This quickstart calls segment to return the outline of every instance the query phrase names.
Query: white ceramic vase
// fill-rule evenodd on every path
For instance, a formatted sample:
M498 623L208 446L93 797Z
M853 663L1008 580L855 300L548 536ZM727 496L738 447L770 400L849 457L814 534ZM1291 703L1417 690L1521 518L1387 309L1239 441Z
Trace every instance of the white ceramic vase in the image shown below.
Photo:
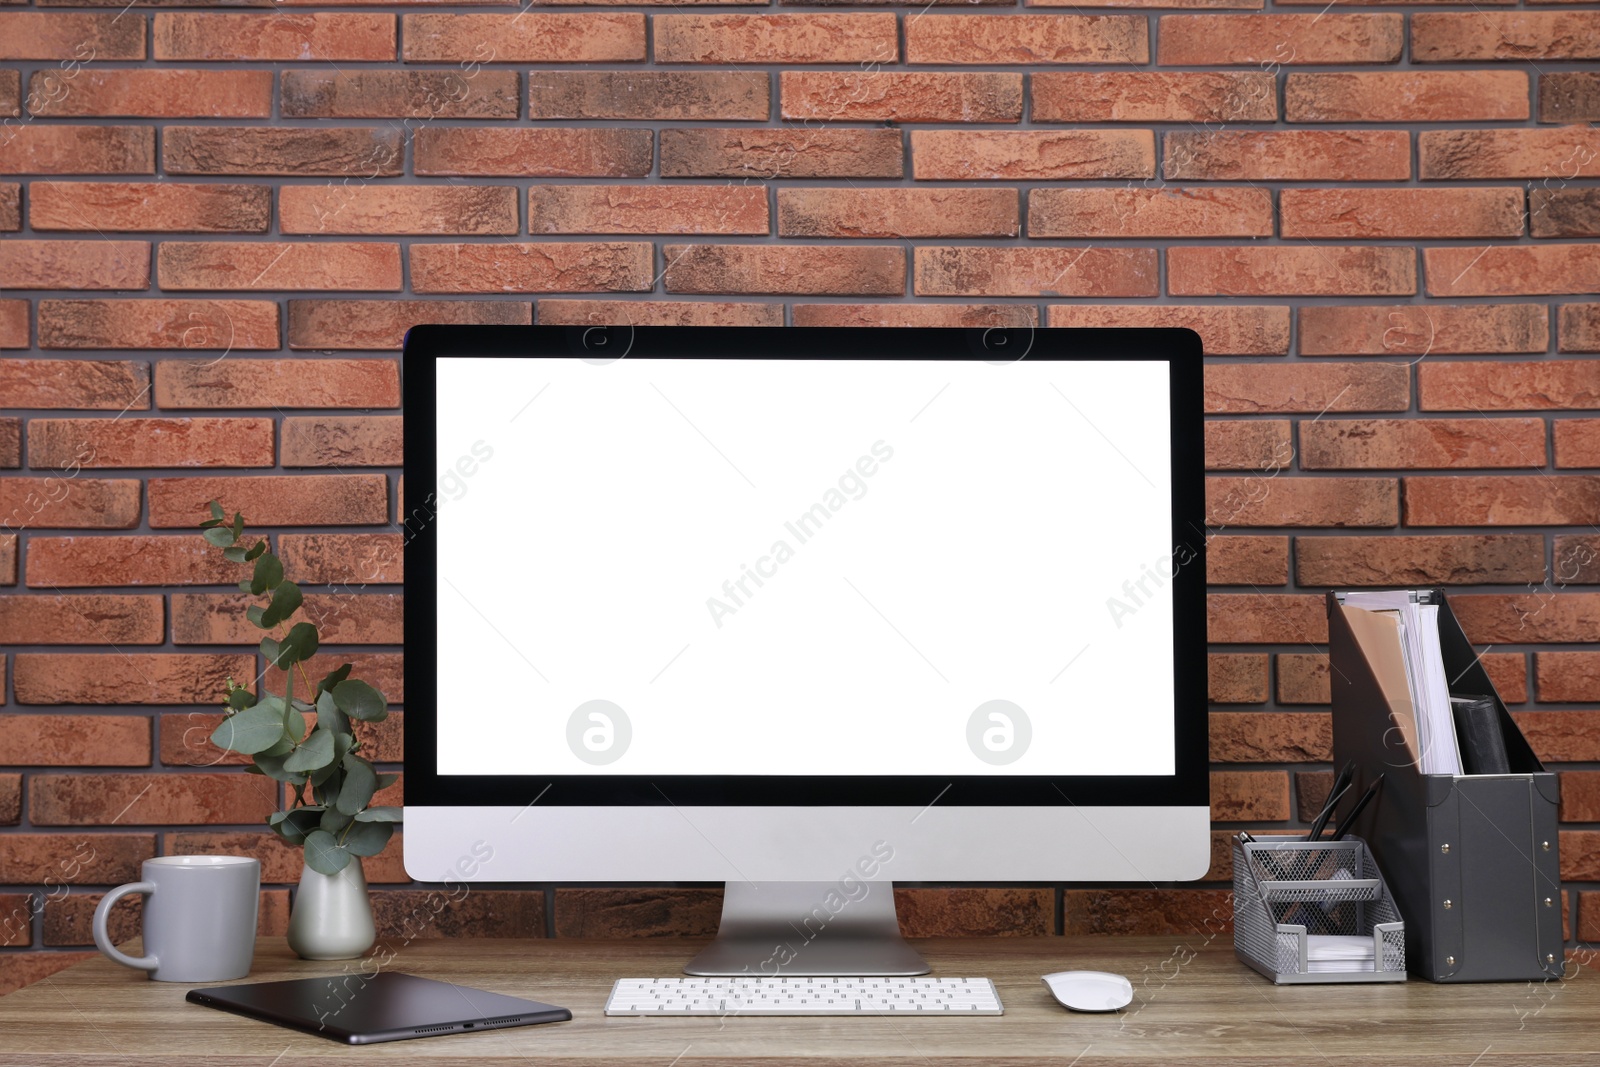
M288 944L301 958L313 960L336 960L358 958L375 943L375 928L367 886L360 860L354 859L336 875L324 875L305 865L296 892L287 934Z

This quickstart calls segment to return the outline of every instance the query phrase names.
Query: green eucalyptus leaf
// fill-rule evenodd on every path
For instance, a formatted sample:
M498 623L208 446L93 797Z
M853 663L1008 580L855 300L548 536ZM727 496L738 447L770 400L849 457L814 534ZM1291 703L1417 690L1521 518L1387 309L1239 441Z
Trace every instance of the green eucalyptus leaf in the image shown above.
M382 721L387 713L386 703L381 693L365 682L346 679L333 687L333 696L339 707L353 719L370 722Z
M302 785L308 780L304 773L292 772L284 769L284 763L287 757L283 755L268 755L264 753L259 753L254 756L254 769L275 780L298 786Z
M304 847L306 863L313 870L325 875L339 874L350 861L353 854L339 845L333 835L325 830L317 829L307 834Z
M211 519L200 522L199 528L204 529L208 529L216 527L220 525L223 520L215 519Z
M282 739L284 735L282 718L269 707L257 705L224 718L211 735L211 741L219 747L247 755L265 751Z
M306 806L285 811L276 812L269 819L269 825L290 844L302 844L309 833L318 828L321 813Z
M251 592L257 595L274 588L283 580L283 570L281 562L276 555L268 553L262 555L256 560L251 582Z
M244 525L244 521L241 513L236 512L233 519L232 530L236 541L243 533Z
M248 594L250 591L250 581L248 579L237 582L237 586L240 592Z
M319 637L317 629L313 624L303 622L293 625L281 643L287 649L293 649L294 661L303 662L311 658L316 652L319 646Z
M353 816L361 811L371 800L376 790L376 774L371 764L358 756L346 755L342 761L345 772L345 780L341 788L337 805L339 811Z
M265 637L261 640L259 648L261 653L270 665L277 666L281 651L280 641L270 637Z
M258 628L270 629L276 624L267 622L265 609L258 605L249 605L246 612L247 619Z
M230 562L239 563L246 562L246 550L235 545L224 548L223 553L224 558Z
M265 775L266 772L254 764L246 766L245 773L261 775ZM260 758L258 753L257 759Z
M397 806L373 806L365 809L354 816L356 822L379 822L398 823L402 821L402 808Z
M257 754L257 757L264 755L271 757L278 757L285 756L294 749L294 741L285 735L275 744Z
M350 720L338 706L331 692L323 690L317 698L316 708L319 723L338 734L351 734Z
M330 806L324 809L320 816L319 824L321 828L331 833L339 833L353 821L352 817Z
M259 557L266 551L268 546L266 539L261 539L244 554L244 561L248 562L256 560Z
M204 530L203 538L213 546L224 547L232 546L235 542L236 538L232 530L224 526L218 526Z
M286 758L284 766L286 770L293 772L309 772L324 768L334 762L334 733L318 726L297 749Z
M265 626L270 629L285 620L294 613L302 603L303 597L297 584L286 580L280 582L273 591L273 596L263 615ZM262 556L263 560L270 557Z
M400 775L396 773L380 773L377 777L377 787L380 791L393 785L400 780Z
M247 689L239 688L231 691L227 697L228 706L237 711L243 710L255 704L257 698Z
M297 710L303 712L310 712L316 710L315 706L297 697L292 700L292 706Z
M394 828L393 823L381 822L358 822L344 836L344 847L356 856L374 856L381 852L391 838Z
M226 513L217 500L213 500L209 502L209 511L212 521L220 523L225 519Z
M346 663L330 672L315 685L317 694L332 690L334 686L346 679L352 670L352 664Z

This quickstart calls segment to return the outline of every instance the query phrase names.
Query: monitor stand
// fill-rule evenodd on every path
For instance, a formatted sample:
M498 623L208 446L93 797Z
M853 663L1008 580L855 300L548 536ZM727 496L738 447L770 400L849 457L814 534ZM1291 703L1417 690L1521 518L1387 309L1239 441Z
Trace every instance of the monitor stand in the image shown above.
M849 888L837 882L728 882L725 886L722 916L716 940L684 967L686 974L702 976L909 976L929 973L929 964L902 938L897 920L892 885L889 881L854 882Z

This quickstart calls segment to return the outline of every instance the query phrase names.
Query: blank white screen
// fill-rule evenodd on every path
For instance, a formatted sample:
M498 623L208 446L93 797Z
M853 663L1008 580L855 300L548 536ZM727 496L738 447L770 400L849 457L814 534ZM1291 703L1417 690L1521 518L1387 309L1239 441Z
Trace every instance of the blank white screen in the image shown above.
M438 767L441 774L1166 775L1174 772L1169 404L1166 363L627 359L601 367L575 359L453 359L438 361ZM568 720L579 705L600 698L623 708L633 735L621 757L596 767L568 748ZM1022 707L1033 734L1024 755L1000 766L979 758L969 744L969 718L992 699Z

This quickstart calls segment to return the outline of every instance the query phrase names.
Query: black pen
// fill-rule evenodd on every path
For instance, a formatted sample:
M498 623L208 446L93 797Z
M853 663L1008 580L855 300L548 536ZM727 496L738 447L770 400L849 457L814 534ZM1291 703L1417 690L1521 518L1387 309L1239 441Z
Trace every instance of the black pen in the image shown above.
M1353 809L1341 822L1335 830L1332 840L1336 841L1341 840L1353 826L1357 818L1376 793L1381 785L1385 775L1380 774L1371 784L1359 799Z

